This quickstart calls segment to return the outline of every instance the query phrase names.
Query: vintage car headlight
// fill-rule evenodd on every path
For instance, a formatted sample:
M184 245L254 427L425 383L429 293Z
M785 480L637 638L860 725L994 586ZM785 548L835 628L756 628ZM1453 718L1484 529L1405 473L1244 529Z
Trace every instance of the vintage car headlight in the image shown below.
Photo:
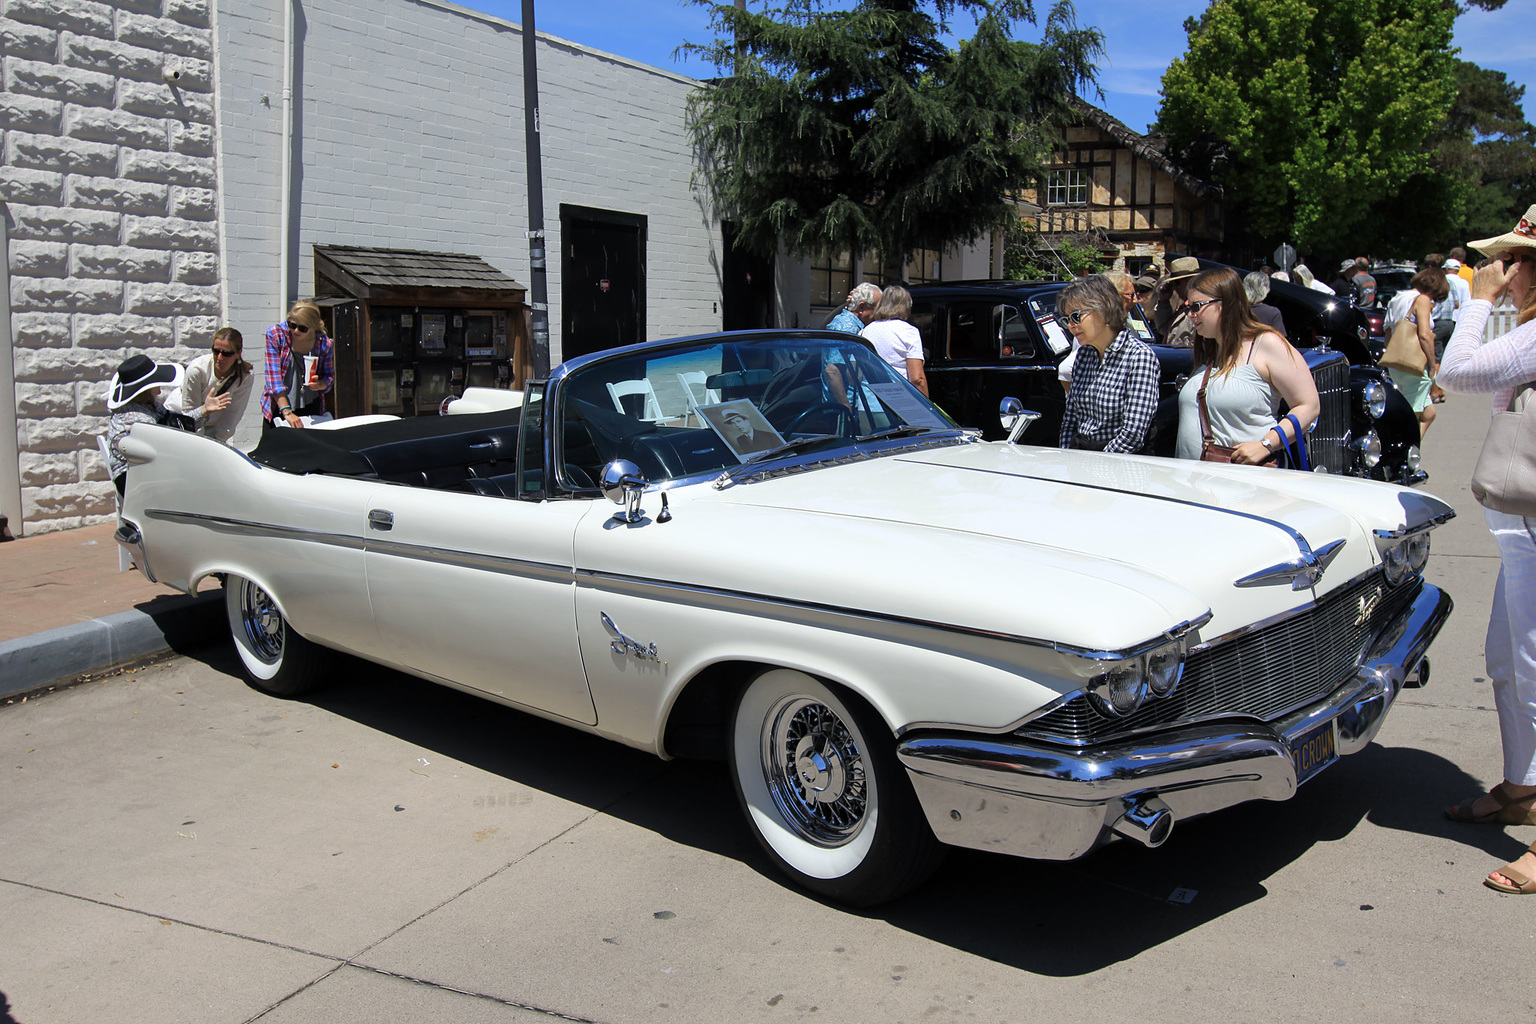
M1184 663L1184 653L1181 645L1172 645L1153 652L1147 656L1147 665L1148 685L1153 695L1161 697L1171 694L1177 687L1181 679Z
M1095 680L1095 684L1089 692L1090 699L1099 710L1110 717L1122 717L1135 711L1146 697L1149 689L1144 671L1144 661L1140 657L1110 664Z
M1405 465L1409 473L1415 472L1419 469L1421 456L1419 446L1409 446L1405 460Z
M1165 697L1173 693L1181 680L1184 663L1184 648L1182 643L1171 643L1138 656L1104 664L1093 680L1088 691L1091 702L1102 713L1110 717L1121 717L1134 713L1146 699Z
M1414 535L1403 546L1406 550L1406 560L1411 571L1415 573L1421 573L1425 567L1430 553L1431 541L1430 536L1427 532Z
M1427 529L1405 536L1378 533L1377 542L1388 584L1398 585L1420 574L1427 563L1430 551L1430 537Z
M1363 466L1368 469L1374 468L1382 460L1382 445L1379 437L1373 429L1361 437L1355 439L1351 442L1351 446Z
M1370 381L1365 384L1361 392L1362 404L1365 412L1373 420L1379 419L1385 413L1387 395L1386 390L1379 381Z

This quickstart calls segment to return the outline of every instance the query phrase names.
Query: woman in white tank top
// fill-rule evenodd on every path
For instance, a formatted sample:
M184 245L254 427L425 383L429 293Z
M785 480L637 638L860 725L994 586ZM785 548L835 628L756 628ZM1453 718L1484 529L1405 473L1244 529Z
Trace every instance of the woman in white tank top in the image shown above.
M1206 388L1206 403L1213 443L1234 448L1233 463L1262 464L1293 439L1294 429L1288 420L1276 422L1282 400L1305 428L1315 422L1321 407L1315 383L1304 360L1287 340L1254 319L1240 276L1228 267L1204 271L1191 282L1185 308L1197 332L1193 352L1194 371L1180 393L1176 456L1199 460L1204 445L1197 395L1203 384Z

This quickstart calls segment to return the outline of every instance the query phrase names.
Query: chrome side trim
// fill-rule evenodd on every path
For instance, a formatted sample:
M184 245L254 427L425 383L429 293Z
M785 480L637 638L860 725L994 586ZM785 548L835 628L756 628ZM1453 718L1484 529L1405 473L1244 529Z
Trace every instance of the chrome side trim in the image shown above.
M440 547L403 543L376 537L362 537L216 516L160 509L146 510L146 516L167 521L190 523L232 535L289 539L411 559L568 584L574 579L574 567Z
M847 608L756 593L671 581L648 579L597 570L433 546L404 543L377 537L361 537L202 514L156 509L145 513L154 519L191 523L234 535L278 537L312 542L559 583L570 582L638 595L672 599L681 593L718 608L737 605L773 607L851 621L875 622L930 629L1041 648L1096 661L1131 658L1180 638L1210 620L1212 612L1170 626L1165 632L1120 650L1098 650L1078 647L1036 637L964 626L958 624Z
M571 583L575 577L575 568L568 566L433 546L410 544L369 538L363 546L368 553L388 555L413 560L424 561L555 583Z
M1197 618L1176 624L1163 633L1122 650L1106 651L1081 648L1037 637L965 626L942 621L853 609L814 602L679 582L649 579L579 567L576 571L578 585L593 586L635 595L672 598L681 594L690 596L700 603L735 610L743 610L732 605L759 605L852 621L873 622L915 627L1041 648L1093 660L1116 660L1133 657L1179 638L1202 625L1212 617L1209 611Z
M362 537L233 518L163 509L145 509L146 518L197 525L223 533L242 536L263 537L279 537L360 550L365 545Z

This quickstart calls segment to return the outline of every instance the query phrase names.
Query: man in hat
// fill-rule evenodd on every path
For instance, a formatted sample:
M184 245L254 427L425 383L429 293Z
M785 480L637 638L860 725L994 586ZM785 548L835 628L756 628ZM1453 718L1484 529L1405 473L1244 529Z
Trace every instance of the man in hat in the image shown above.
M127 461L120 448L120 443L135 423L153 423L191 429L190 422L186 417L167 411L159 395L162 388L177 389L184 373L179 365L168 363L160 364L139 353L122 362L110 381L106 404L110 414L107 437L108 471L121 500L125 491Z
M1194 325L1183 309L1188 293L1189 281L1202 271L1198 260L1192 257L1182 256L1173 259L1168 265L1168 271L1157 285L1157 303L1153 313L1153 326L1165 344L1178 347L1192 347L1195 336Z

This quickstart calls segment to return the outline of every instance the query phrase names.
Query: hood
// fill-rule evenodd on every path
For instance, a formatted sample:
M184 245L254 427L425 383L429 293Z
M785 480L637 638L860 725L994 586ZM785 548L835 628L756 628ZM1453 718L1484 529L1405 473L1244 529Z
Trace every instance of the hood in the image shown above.
M1199 636L1204 640L1306 605L1314 599L1313 587L1293 590L1288 576L1264 585L1239 586L1237 581L1291 563L1341 540L1314 590L1318 596L1376 566L1378 558L1370 530L1399 528L1438 501L1399 487L1314 474L998 444L954 446L815 469L717 490L702 484L672 491L674 520L639 545L602 545L614 571L642 572L653 543L676 549L667 562L679 582L1109 650L1141 644L1182 623L1212 617Z

